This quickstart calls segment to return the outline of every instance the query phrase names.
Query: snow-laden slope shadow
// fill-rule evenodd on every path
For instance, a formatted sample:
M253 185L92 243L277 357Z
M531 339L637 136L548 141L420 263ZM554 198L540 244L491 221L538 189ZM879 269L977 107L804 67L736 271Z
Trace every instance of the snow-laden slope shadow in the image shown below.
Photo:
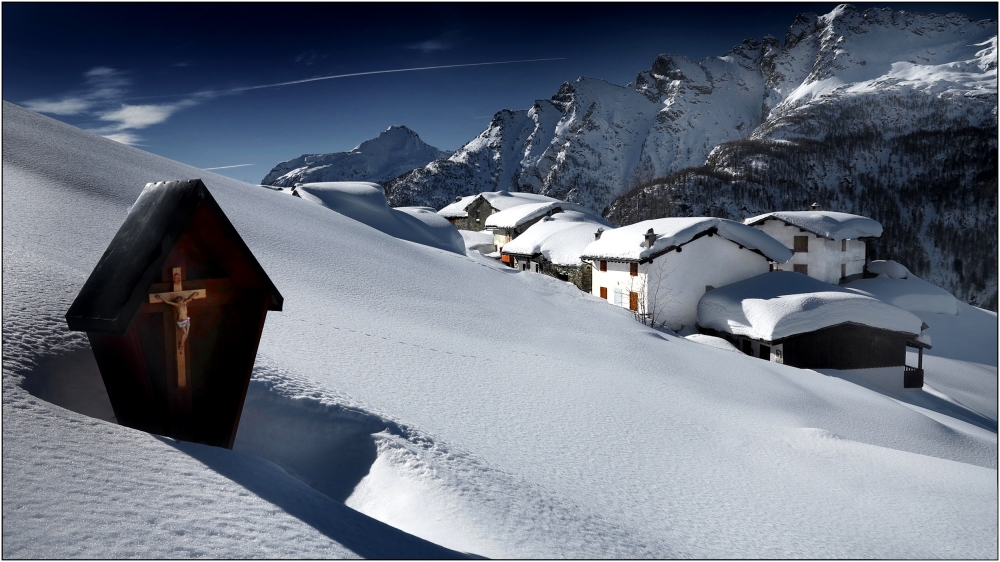
M397 425L361 411L306 398L292 398L280 395L269 384L254 380L249 386L234 451L161 437L156 438L196 459L208 467L304 522L362 557L380 559L435 558L480 558L475 555L456 552L407 533L347 507L342 503L368 473L378 454L372 433L402 433ZM23 378L22 387L36 397L71 411L113 423L117 422L91 348L84 348L45 357ZM301 486L312 490L295 489Z

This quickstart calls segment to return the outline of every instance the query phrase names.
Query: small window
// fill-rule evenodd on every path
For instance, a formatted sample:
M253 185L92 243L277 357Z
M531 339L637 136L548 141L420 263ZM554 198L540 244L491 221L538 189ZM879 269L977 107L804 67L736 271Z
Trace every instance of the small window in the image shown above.
M638 311L638 292L629 292L629 306L630 310L634 311Z
M793 241L794 244L793 251L797 253L800 252L808 252L808 236L794 236Z
M846 252L847 248L847 240L843 238L841 246L841 250L842 252Z
M769 263L769 272L775 270L775 264L773 263Z
M846 278L847 274L846 273L846 264L841 264L841 278Z
M600 287L600 296L601 298L606 300L608 298L607 295L607 288L605 287Z
M808 275L808 266L805 264L794 264L793 267L794 272L803 274L804 275Z
M630 275L633 276L637 276L638 274L638 264L636 263L630 263Z
M605 260L601 260L600 263L599 267L600 271L605 272L607 271L607 261Z
M741 343L742 343L742 350L745 355L753 356L753 350L752 341L748 339L743 339Z
M771 347L760 343L759 347L759 351L758 358L770 361Z

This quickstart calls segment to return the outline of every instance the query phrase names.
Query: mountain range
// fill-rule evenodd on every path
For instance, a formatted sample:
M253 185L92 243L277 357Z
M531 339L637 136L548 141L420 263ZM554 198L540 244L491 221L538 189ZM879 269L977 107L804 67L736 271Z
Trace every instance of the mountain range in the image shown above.
M342 181L366 181L384 183L414 168L423 166L430 161L448 157L450 153L436 148L422 141L415 132L404 126L391 126L375 138L366 141L347 152L319 154L306 154L278 164L262 179L261 184L283 187L291 187L298 183Z
M825 209L863 214L882 222L885 233L872 247L873 257L894 259L971 304L997 309L997 20L974 21L960 14L937 15L878 9L860 10L844 3L826 15L800 14L782 38L747 39L725 54L696 61L683 56L661 55L632 83L622 86L587 77L564 83L550 99L538 100L527 110L500 110L481 134L452 154L421 164L384 183L389 204L440 207L471 193L504 189L539 193L593 207L619 226L662 216L714 216L737 219L773 210L800 210L817 201ZM274 183L280 165L263 183Z

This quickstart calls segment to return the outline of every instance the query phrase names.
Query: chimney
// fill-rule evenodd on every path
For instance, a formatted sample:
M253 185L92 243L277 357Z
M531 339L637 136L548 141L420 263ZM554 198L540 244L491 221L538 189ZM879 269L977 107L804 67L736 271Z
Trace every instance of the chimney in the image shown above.
M595 237L595 241L598 240L600 240L601 236L603 233L604 229L602 228L598 228L594 235Z
M655 242L656 236L652 228L650 228L645 235L644 247L650 249Z
M821 209L820 205L816 202L815 202L811 205L810 206L810 210L813 211L820 211Z
M455 200L455 202L457 202L461 201L462 197L463 196L457 196Z

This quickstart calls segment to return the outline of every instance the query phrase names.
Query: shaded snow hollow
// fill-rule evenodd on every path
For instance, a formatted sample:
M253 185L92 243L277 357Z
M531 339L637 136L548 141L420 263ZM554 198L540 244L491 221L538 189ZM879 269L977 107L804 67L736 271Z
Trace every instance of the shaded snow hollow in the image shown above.
M3 504L5 557L412 558L450 555L416 536L455 550L500 558L741 558L776 557L997 558L996 434L956 419L950 423L847 381L682 341L636 323L630 313L554 279L400 240L321 206L206 172L112 142L6 103L3 110ZM267 318L234 452L155 437L57 406L37 386L82 379L88 347L84 335L67 332L63 316L146 182L200 176L285 298L283 311ZM987 413L997 402L979 381L996 380L996 361L983 354L988 362L934 374L938 390ZM960 353L996 344L996 317L966 306L947 329L956 334L947 347L937 341L933 353Z

